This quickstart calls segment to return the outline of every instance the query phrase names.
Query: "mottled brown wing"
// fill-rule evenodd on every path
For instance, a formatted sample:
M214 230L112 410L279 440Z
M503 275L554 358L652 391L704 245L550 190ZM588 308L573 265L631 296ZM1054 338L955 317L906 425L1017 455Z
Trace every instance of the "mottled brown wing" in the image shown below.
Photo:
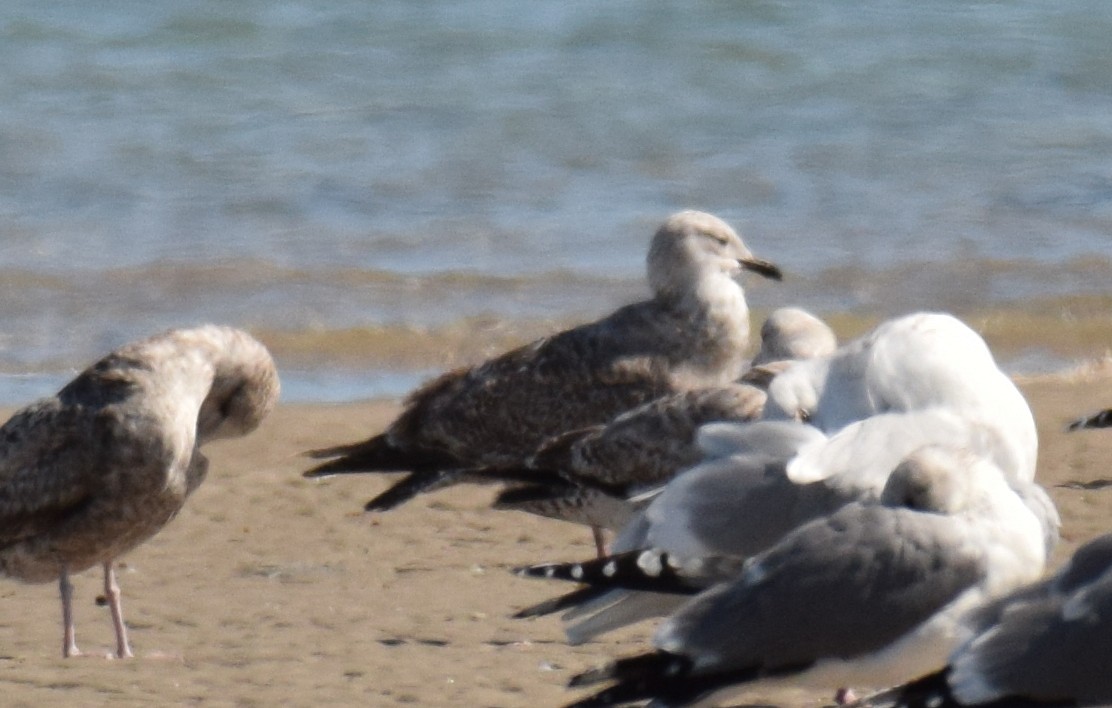
M566 471L569 478L579 482L595 482L634 493L641 488L667 482L679 472L697 463L703 457L695 442L699 427L710 422L742 422L752 420L760 415L765 398L764 391L744 384L732 384L725 386L692 390L665 396L620 415L604 428L582 437L569 453L571 463Z
M448 374L423 387L411 398L407 411L390 430L391 439L397 444L415 448L443 450L461 460L477 464L503 464L519 462L536 450L543 441L562 432L606 422L620 413L672 390L671 374L676 355L678 326L650 302L624 308L602 321L575 328L519 348L469 370Z
M97 446L94 438L93 423L86 411L76 407L62 405L56 398L42 400L19 411L0 428L0 548L47 528L82 506L93 492L91 471L96 465Z

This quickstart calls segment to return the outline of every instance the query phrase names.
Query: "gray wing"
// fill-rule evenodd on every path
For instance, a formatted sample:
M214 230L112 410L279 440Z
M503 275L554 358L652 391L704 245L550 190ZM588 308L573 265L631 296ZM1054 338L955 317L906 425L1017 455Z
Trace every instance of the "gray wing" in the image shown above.
M701 426L697 434L697 443L705 458L720 458L750 453L759 453L786 459L793 457L806 447L818 445L828 440L826 435L812 426L792 421L759 421L745 424L731 423L709 423Z
M852 658L885 648L981 579L985 570L981 557L962 545L961 530L951 517L855 503L837 513L801 527L771 550L753 558L735 581L712 588L694 599L661 627L654 642L662 650L687 656L712 672L751 667L777 668L803 666L824 658Z
M46 530L83 505L96 490L96 481L93 474L98 462L93 420L83 409L63 405L54 397L31 405L19 411L0 428L0 548Z
M855 499L855 495L845 495L821 482L809 485L798 485L787 479L784 459L758 454L746 454L707 462L678 476L645 511L649 524L647 535L648 546L661 549L681 557L724 555L744 557L766 550L800 524L836 510Z
M1112 654L1112 535L1106 535L1082 547L1067 566L1052 579L1021 590L994 604L978 616L978 635L952 655L949 682L955 695L965 702L982 702L1005 697L1020 697L1030 699L1072 699L1084 704L1104 704L1112 701L1112 672L1108 672L1108 659Z
M473 368L447 374L416 391L410 398L406 410L388 432L396 445L438 449L475 464L513 464L521 462L551 436L567 431L606 422L622 412L672 391L672 372L690 345L680 343L684 327L674 314L651 301L622 308L606 319L566 331L512 351Z

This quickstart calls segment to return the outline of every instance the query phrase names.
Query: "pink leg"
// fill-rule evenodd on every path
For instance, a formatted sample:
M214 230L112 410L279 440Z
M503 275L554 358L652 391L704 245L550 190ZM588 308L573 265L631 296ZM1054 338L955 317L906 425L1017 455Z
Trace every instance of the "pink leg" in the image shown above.
M120 590L116 580L113 562L110 560L104 563L104 590L111 612L116 636L117 648L116 654L118 658L132 658L133 654L128 642L126 627L123 620Z
M604 530L600 527L596 526L592 526L591 528L598 558L605 558L608 554L608 547L605 538Z
M835 695L835 701L838 706L847 705L857 702L858 699L852 689L848 688L839 688Z
M75 644L75 629L72 604L73 587L68 576L68 570L63 564L60 575L59 585L62 603L62 609L64 630L63 645L63 657L67 658L82 654Z

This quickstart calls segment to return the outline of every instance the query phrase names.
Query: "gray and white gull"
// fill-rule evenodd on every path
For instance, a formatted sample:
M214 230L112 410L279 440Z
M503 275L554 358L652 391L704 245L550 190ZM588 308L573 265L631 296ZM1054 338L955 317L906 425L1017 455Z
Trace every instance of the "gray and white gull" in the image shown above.
M993 462L964 450L929 446L910 454L891 474L878 501L855 502L797 528L767 550L747 560L736 576L695 596L657 629L652 652L619 660L573 678L570 685L614 684L574 706L609 706L651 700L653 706L684 706L719 700L754 681L791 681L793 685L833 688L854 684L887 685L941 666L951 650L966 637L964 620L973 609L1039 576L1047 559L1041 521L1011 488L1005 474Z
M973 613L965 622L971 638L954 651L944 669L863 700L860 705L876 708L958 708L972 706L1027 708L1058 706L1112 706L1112 673L1107 669L1112 655L1112 534L1104 534L1082 545L1064 566L1050 578L1019 589ZM1067 428L1072 431L1112 426L1112 409L1081 417Z
M699 439L708 459L677 477L619 535L613 546L616 561L640 560L664 553L677 560L716 555L743 559L764 550L799 525L856 500L876 500L891 471L907 455L926 444L960 446L995 463L1042 522L1048 549L1056 542L1059 520L1047 494L1030 480L1034 478L1035 425L1025 400L1007 377L997 369L981 339L958 320L946 315L918 314L891 321L828 357L797 364L783 376L792 375L797 368L825 373L817 386L811 377L797 376L789 392L799 391L796 381L805 381L810 391L807 415L792 415L794 419L704 426ZM606 558L590 564L543 564L521 572L528 575L593 581L594 586L522 611L524 617L568 608L568 640L576 644L625 624L670 612L684 601L682 596L643 592L653 584L637 581L634 593L624 573L609 577L592 571L606 567ZM913 397L884 376L915 376L909 387L930 384L949 388ZM686 579L686 592L695 592L725 578L712 574ZM843 426L828 433L797 419L842 419ZM846 412L829 410L847 405L828 393L839 389L857 409L857 419L849 423ZM930 365L900 364L896 351ZM940 355L954 350L953 359Z
M93 566L103 567L105 592L113 620L118 658L133 656L122 615L122 604L114 570L115 560L153 536L179 512L188 497L204 480L209 466L199 447L212 440L242 436L254 430L277 403L280 382L272 359L264 346L244 331L210 325L191 329L178 329L124 346L89 367L54 396L36 402L15 413L0 429L0 575L31 583L59 582L63 615L63 657L77 655L70 576Z

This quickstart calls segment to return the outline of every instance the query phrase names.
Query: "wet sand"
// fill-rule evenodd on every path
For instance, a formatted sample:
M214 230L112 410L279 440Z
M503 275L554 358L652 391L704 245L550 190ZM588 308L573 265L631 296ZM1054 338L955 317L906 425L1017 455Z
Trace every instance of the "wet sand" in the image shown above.
M398 410L392 402L335 406L282 406L252 437L211 445L209 478L180 515L160 535L127 557L120 577L136 660L104 660L113 642L108 610L93 603L101 588L100 572L90 570L74 578L78 645L91 656L62 661L59 600L56 585L26 585L0 578L0 682L4 706L184 704L252 706L289 705L551 706L573 699L563 684L572 673L645 646L649 627L636 628L581 647L566 647L556 618L517 622L507 617L515 610L565 589L563 585L514 578L506 569L529 562L591 556L590 534L584 529L514 513L489 511L490 488L460 488L433 494L380 517L360 514L362 503L384 488L387 480L363 476L309 482L300 477L305 449L354 440L382 428ZM1112 405L1112 376L1100 370L1085 375L1023 382L1040 428L1040 477L1058 504L1065 523L1058 562L1084 541L1112 527L1112 489L1060 487L1112 478L1112 430L1065 435L1062 426L1077 415ZM754 693L751 701L793 706L823 705L828 693L788 689Z

